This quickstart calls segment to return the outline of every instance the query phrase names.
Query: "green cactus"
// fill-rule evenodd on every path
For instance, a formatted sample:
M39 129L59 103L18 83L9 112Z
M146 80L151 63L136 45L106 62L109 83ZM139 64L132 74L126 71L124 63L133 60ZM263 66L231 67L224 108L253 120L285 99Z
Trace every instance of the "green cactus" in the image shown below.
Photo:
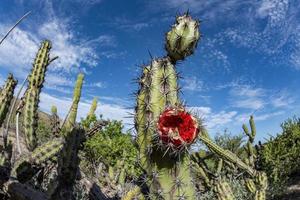
M81 147L82 142L84 141L85 133L83 129L76 126L76 120L78 105L80 100L83 81L84 75L80 73L77 78L76 84L74 89L72 106L71 107L70 112L66 120L66 123L62 130L62 134L65 139L65 143L61 153L58 158L58 184L54 190L53 194L51 195L53 200L58 199L73 199L74 197L72 192L75 181L78 171L79 160L78 153Z
M198 22L194 20L187 14L177 17L176 23L166 35L166 48L168 52L168 57L160 58L152 60L150 65L144 67L142 75L139 81L140 87L137 97L137 102L135 120L135 127L137 131L137 142L139 146L139 157L140 163L148 175L147 182L150 188L149 198L154 199L196 199L195 190L190 171L190 161L189 157L185 151L177 153L173 145L168 148L163 148L163 146L158 138L156 125L159 117L163 111L170 107L177 108L181 107L181 103L178 96L177 73L174 65L176 61L184 58L193 52L199 37L198 26ZM176 155L171 155L166 151L175 152Z
M122 200L143 200L145 199L142 193L141 194L141 190L140 187L136 186L133 188L125 194L122 198Z
M81 95L81 91L83 83L84 78L84 74L80 73L79 73L77 77L77 79L74 90L73 97L72 105L71 106L70 111L67 117L66 122L62 128L63 132L67 132L73 129L74 125L75 126L77 114L78 105L80 100Z
M192 19L190 15L187 12L186 14L182 16L178 16L176 19L176 24L173 25L171 30L166 34L167 41L165 46L168 53L168 56L172 59L170 60L174 63L179 60L182 60L193 53L195 48L196 48L200 35L198 30L199 24L199 22Z
M91 106L88 114L87 117L88 118L94 115L97 108L98 100L98 99L99 98L95 97L92 102L92 105Z
M11 102L13 98L14 90L17 84L17 80L15 80L12 74L9 74L5 84L0 93L0 127L1 127L5 119L9 109ZM3 134L4 144L6 147L7 139Z
M262 200L266 199L266 191L268 186L268 182L267 177L265 173L260 171L257 171L255 175L255 176L246 179L245 183L246 187L251 193L255 194L255 200ZM250 123L251 132L250 132L245 124L243 124L243 128L245 135L249 136L248 137L248 140L245 149L247 153L248 157L246 161L248 165L255 169L256 168L256 164L255 164L257 157L255 150L253 146L254 141L256 134L256 129L253 116L250 116L249 125Z
M256 171L248 165L245 163L239 158L235 154L228 150L225 150L216 144L209 138L208 134L204 131L203 131L201 135L199 137L202 142L212 151L218 155L223 159L228 161L236 165L240 168L246 171L250 176L254 177L256 173Z
M24 115L23 120L25 140L28 148L31 151L35 149L37 145L36 131L37 127L38 115L37 109L38 111L39 96L45 79L45 75L47 68L49 64L49 52L51 48L51 41L45 40L42 44L36 56L31 74L28 79L29 84L26 93L24 104Z
M57 114L57 108L56 106L52 106L51 109L51 113L50 122L51 130L52 134L56 137L58 137L60 132L60 122L59 118Z
M217 195L218 200L234 200L235 198L233 194L232 190L229 184L226 180L219 180L215 182L215 191Z
M29 180L30 179L31 179L35 172L35 168L38 169L40 168L48 162L50 161L51 162L57 159L57 155L59 155L63 147L64 141L64 140L60 138L56 138L49 141L36 148L33 152L30 152L24 155L18 160L16 162L12 170L12 176L16 177L20 182L24 182Z

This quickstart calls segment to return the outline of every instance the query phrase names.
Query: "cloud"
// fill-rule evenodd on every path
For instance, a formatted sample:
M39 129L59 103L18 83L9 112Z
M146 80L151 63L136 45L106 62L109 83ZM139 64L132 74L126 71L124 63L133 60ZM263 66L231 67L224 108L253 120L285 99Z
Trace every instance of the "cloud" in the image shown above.
M213 112L211 108L209 107L189 107L188 110L195 114L204 120L204 125L209 129L213 130L218 128L223 127L227 125L235 119L233 118L237 115L237 111L231 111L227 112L223 110L218 112Z
M183 80L183 89L186 90L195 92L196 91L202 91L204 86L204 85L203 81L197 79L197 77L193 76L192 77L188 77L184 79Z
M286 112L282 111L278 111L274 112L258 114L255 114L254 117L255 121L263 121L274 117L277 116L283 115ZM235 120L240 122L242 123L246 123L244 122L248 121L250 116L254 114L251 113L243 113L245 114L240 114L235 117Z
M265 105L266 103L264 99L266 91L264 89L260 88L254 88L249 85L239 85L230 89L229 93L231 96L231 106L239 108L244 108L256 110L258 109L262 109Z
M107 118L117 120L121 120L126 124L127 128L133 123L133 119L127 117L130 115L128 114L133 112L132 110L124 108L125 107L115 104L102 103L100 99L96 113L98 115L102 114L104 118ZM72 103L72 98L60 97L41 92L41 100L39 105L41 110L50 113L51 107L53 105L57 106L59 116L63 119L67 114ZM91 100L87 101L83 99L82 99L78 106L77 121L79 121L81 117L82 118L86 117L86 116L89 111L91 104Z

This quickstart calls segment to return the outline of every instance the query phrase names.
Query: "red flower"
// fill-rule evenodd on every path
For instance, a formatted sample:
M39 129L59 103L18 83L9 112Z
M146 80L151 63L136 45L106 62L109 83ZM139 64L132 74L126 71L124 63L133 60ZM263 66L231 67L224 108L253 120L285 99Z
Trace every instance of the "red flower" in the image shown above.
M183 145L188 145L194 142L199 132L198 123L196 119L190 114L183 109L181 108L168 108L160 115L157 126L158 126L158 133L162 141L167 144L171 143L176 147L180 147Z

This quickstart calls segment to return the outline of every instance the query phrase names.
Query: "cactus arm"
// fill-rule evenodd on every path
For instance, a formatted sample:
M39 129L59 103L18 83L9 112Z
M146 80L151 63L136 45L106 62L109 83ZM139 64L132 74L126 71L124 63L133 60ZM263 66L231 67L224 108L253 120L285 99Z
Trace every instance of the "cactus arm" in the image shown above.
M207 134L201 134L199 137L202 142L210 149L217 154L222 158L225 159L230 162L235 164L240 168L244 170L251 176L255 176L256 171L252 168L250 167L240 159L233 153L228 150L225 150L216 144L207 136L209 134L205 133Z
M23 119L25 139L28 149L32 151L37 145L37 140L36 135L38 112L37 112L39 100L39 96L44 83L46 70L49 63L49 54L51 47L51 41L45 40L42 44L36 56L33 66L32 73L28 78L29 84L26 93L24 107L24 119Z
M226 180L219 180L217 181L216 182L215 187L215 191L217 194L217 196L218 200L234 200L235 198L233 194L232 190L229 184Z
M98 100L98 99L96 96L93 100L88 114L87 117L90 117L94 115L97 108Z
M141 191L140 187L136 186L135 187L128 191L122 198L122 200L143 200L145 199L141 192Z
M9 110L10 105L13 98L14 90L17 84L17 80L15 80L12 74L9 74L3 89L1 90L0 95L0 126L1 128L2 124L4 121ZM6 148L7 144L7 135L3 132L2 131L3 137L4 145Z
M79 73L77 77L77 79L74 90L73 97L72 105L71 106L70 111L67 117L66 122L64 125L62 129L65 130L69 130L73 128L76 122L77 113L78 105L80 100L81 94L82 84L83 86L84 75L81 73Z

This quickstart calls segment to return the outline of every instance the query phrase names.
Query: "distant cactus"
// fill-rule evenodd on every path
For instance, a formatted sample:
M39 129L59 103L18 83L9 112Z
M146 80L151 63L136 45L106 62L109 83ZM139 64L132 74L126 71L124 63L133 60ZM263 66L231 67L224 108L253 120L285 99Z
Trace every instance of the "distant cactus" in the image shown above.
M151 61L150 65L144 67L142 75L139 81L140 87L137 98L135 121L135 127L137 131L137 141L140 151L139 159L141 165L147 173L149 177L145 181L150 187L149 199L196 199L195 190L190 172L190 164L189 157L185 150L195 139L199 131L199 122L188 113L183 108L178 96L179 88L177 84L177 73L174 65L177 60L183 59L188 56L193 52L199 37L198 26L198 22L194 20L187 14L184 15L177 17L176 23L166 35L166 48L168 52L168 57L155 59Z
M59 137L60 129L60 120L57 114L57 108L56 106L52 106L51 109L51 115L50 119L51 131L52 133L55 137Z
M45 75L47 68L49 64L49 52L51 48L51 41L45 40L42 44L36 56L31 74L28 79L29 83L25 98L24 107L24 115L23 119L25 139L28 149L32 151L37 146L36 131L37 127L38 111L39 96L45 80Z
M94 115L97 108L98 100L98 99L99 98L95 97L92 102L92 105L91 106L88 114L87 117L90 117Z

